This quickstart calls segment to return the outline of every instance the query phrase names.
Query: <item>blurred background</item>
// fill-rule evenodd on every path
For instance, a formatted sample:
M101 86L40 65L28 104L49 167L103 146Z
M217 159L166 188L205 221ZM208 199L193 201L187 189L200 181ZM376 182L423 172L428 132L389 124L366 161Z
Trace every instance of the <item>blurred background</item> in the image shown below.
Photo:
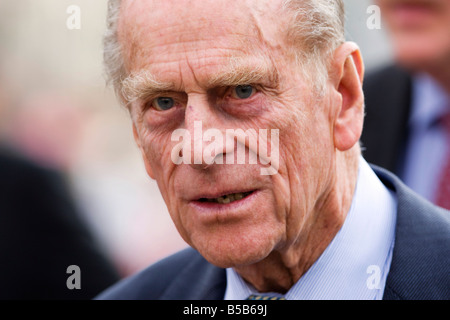
M117 103L111 88L106 87L103 74L102 57L102 36L105 29L106 0L0 0L0 139L42 165L59 170L67 176L76 203L86 223L92 228L104 251L116 263L122 277L134 273L155 261L186 246L175 229L155 183L147 176L137 148L134 143L128 113ZM390 48L383 29L368 30L366 23L369 16L367 9L372 1L360 0L346 0L347 12L347 39L359 43L368 70L387 63L391 58ZM66 24L71 15L67 10L70 5L78 6L80 10L80 28L71 29Z

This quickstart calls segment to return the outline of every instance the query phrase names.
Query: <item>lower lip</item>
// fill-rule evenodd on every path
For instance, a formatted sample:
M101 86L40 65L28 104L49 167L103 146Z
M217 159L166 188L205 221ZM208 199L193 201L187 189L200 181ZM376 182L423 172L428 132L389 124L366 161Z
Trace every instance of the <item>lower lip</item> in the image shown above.
M189 203L191 207L200 212L211 214L214 213L231 213L234 211L239 211L248 205L255 200L255 198L259 195L259 191L257 189L244 198L226 204L222 204L214 202L192 201Z

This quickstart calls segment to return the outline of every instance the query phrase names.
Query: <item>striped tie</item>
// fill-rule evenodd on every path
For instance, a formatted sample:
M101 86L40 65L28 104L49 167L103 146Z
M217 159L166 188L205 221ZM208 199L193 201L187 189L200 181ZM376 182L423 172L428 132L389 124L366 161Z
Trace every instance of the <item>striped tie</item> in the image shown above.
M268 300L286 300L286 298L282 297L275 296L261 295L251 295L246 299L249 300L263 300L267 301Z

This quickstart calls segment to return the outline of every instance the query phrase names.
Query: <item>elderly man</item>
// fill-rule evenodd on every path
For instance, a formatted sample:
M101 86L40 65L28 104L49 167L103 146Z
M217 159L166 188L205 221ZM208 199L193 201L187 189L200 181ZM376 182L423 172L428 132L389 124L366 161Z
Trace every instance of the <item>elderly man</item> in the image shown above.
M359 144L364 115L362 86L363 64L357 44L344 41L343 6L341 1L311 0L293 1L151 0L112 0L109 5L108 32L105 39L105 55L108 71L120 98L130 111L135 139L141 151L148 175L156 180L177 229L185 241L192 247L165 259L111 288L98 297L102 299L241 299L266 297L277 299L444 299L450 297L450 285L448 276L450 233L449 214L416 196L391 174L379 169L374 172L361 156ZM249 133L214 143L230 129ZM245 158L259 161L239 163L238 146L245 146ZM252 133L274 131L278 134L268 137L260 134L255 138ZM259 157L261 152L271 155L271 159ZM202 128L203 135L196 134Z

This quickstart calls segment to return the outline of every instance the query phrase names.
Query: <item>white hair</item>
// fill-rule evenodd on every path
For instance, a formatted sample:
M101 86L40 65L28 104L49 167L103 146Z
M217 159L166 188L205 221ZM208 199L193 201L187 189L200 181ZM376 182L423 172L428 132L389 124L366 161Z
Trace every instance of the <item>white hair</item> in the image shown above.
M283 8L289 11L291 18L288 25L287 42L295 57L306 80L313 84L319 94L323 92L328 76L328 67L334 50L345 41L344 34L344 24L345 20L343 0L283 0ZM128 76L124 63L121 46L118 40L117 30L120 12L121 0L108 0L107 29L103 39L104 49L104 62L107 81L112 84L120 99L125 100L122 94L122 83Z
M112 84L118 96L123 99L121 92L122 88L122 83L128 75L124 64L124 60L122 54L122 48L118 40L118 25L120 13L121 0L109 0L108 2L106 22L107 27L103 39L103 55L106 79L108 83Z
M290 12L292 19L289 23L286 40L287 39L290 50L292 50L295 58L307 81L315 86L316 93L322 94L328 78L328 69L334 52L345 40L345 13L343 0L284 0L284 8Z

